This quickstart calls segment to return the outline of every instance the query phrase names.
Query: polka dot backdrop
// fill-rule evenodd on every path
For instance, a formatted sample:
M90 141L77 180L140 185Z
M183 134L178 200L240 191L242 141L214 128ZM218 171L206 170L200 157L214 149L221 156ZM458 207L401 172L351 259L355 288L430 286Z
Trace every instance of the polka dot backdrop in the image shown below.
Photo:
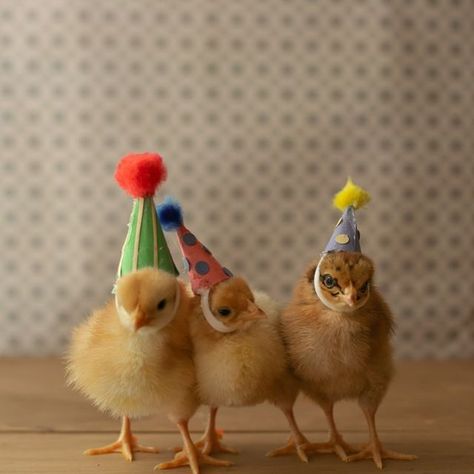
M340 215L329 203L348 175L371 192L374 201L358 215L363 250L377 262L377 282L393 308L398 324L396 342L398 357L472 357L474 353L474 231L473 92L474 3L469 0L317 0L241 0L237 2L210 0L152 1L0 0L0 213L2 225L0 232L0 353L41 355L64 352L72 327L109 297L132 203L116 185L112 176L117 159L131 151L157 151L165 157L170 174L157 199L168 193L182 201L187 225L224 265L282 301L289 297L294 282L310 259L318 257ZM169 235L174 254L178 255L175 235Z

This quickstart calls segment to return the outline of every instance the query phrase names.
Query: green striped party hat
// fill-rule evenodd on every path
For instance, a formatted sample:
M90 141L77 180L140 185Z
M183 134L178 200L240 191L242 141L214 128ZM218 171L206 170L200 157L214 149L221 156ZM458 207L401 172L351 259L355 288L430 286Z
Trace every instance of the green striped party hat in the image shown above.
M178 271L174 263L157 216L153 198L158 185L166 179L166 168L160 155L151 153L131 154L121 159L115 173L115 178L121 187L134 198L133 206L126 238L122 250L117 276L119 278L128 273L148 267L157 268L177 276Z

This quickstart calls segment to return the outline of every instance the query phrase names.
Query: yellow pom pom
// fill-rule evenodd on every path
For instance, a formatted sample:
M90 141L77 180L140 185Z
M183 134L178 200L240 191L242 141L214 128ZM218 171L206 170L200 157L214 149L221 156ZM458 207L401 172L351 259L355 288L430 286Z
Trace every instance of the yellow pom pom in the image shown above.
M334 197L333 201L333 205L341 211L343 211L349 206L353 206L356 210L362 207L370 201L370 197L369 193L362 188L358 186L352 182L351 178L348 179L345 185Z

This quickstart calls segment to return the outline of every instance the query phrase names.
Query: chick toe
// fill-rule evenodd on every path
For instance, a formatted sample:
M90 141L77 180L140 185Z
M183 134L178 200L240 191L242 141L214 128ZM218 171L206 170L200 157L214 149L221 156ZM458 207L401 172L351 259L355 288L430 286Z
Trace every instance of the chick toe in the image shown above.
M344 460L347 462L352 462L360 460L368 459L372 459L376 465L378 469L383 469L383 464L382 460L385 459L398 460L409 461L417 459L416 455L405 454L384 448L379 442L367 444L364 448L355 454L349 456Z
M203 452L204 452L202 449L206 443L207 439L207 434L204 434L202 438L197 442L195 444L196 447ZM224 432L222 429L216 429L215 431L215 435L218 440L220 440L223 438ZM177 453L183 450L183 446L177 446L170 449L174 452ZM228 453L238 453L238 451L230 448L226 448L228 449L232 449ZM206 454L210 454L212 453L206 452Z
M199 466L204 465L209 465L223 467L227 467L233 465L233 463L229 461L221 460L216 459L208 455L198 452L196 457L192 456L194 455L189 456L185 451L180 451L182 452L178 452L172 460L161 463L155 466L155 470L157 469L164 470L176 468L188 465L191 467L193 474L199 474Z
M268 452L266 455L268 457L274 457L294 454L296 453L302 462L309 463L308 458L305 451L305 444L301 444L297 445L291 436L286 445Z
M159 453L159 449L155 447L145 446L139 445L136 437L132 435L129 437L120 437L118 440L103 447L87 449L83 454L93 456L106 454L121 453L124 458L128 461L133 461L134 457L134 453L138 452L149 453Z
M205 433L205 434L196 444L196 446L203 454L208 455L218 453L237 454L240 452L233 448L226 446L219 441L223 436L222 430L213 430Z
M357 453L360 449L359 447L355 447L347 443L340 437L332 437L329 441L321 443L312 443L310 447L313 453L314 452L323 454L328 453L333 453L337 455L341 460L346 461L348 454Z

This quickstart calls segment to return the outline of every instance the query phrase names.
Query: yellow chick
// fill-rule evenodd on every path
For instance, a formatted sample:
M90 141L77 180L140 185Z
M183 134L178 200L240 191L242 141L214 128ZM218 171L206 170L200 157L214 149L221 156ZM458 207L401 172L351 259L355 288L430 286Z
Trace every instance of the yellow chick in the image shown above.
M189 299L185 295L185 291L172 275L162 271L151 269L145 269L128 274L117 281L116 301L111 301L103 308L94 312L85 322L75 329L68 357L68 381L93 401L98 408L122 419L122 430L117 441L105 447L87 450L86 453L92 455L121 452L127 460L133 460L133 452L159 452L156 448L141 447L131 433L130 419L155 413L159 410L167 410L178 414L180 418L189 419L196 409L197 401L191 396L194 379L192 361L186 349L182 328L186 313L189 309ZM173 322L162 327L176 313Z
M190 320L190 327L193 344L199 397L202 403L210 406L210 419L203 438L198 444L205 454L216 452L236 452L222 445L215 427L216 414L219 406L235 407L254 405L269 400L283 410L289 421L293 437L298 445L308 443L297 427L292 408L298 392L296 382L289 373L285 351L278 329L278 307L265 295L257 294L257 301L244 279L235 276L226 268L222 266L211 253L184 224L181 206L174 200L167 198L157 208L160 223L166 231L176 231L190 281L192 291L196 294L195 308ZM303 460L307 460L303 451L296 450Z
M293 406L298 393L298 387L288 368L285 351L278 331L279 317L279 307L268 295L258 292L254 295L243 278L233 277L215 286L210 292L210 308L216 319L231 330L225 333L217 331L209 324L199 303L191 317L190 325L193 344L199 398L203 404L209 405L210 409L209 421L202 439L198 444L205 454L220 452L236 453L234 449L225 446L220 443L220 436L216 429L216 415L219 407L233 407L252 406L268 400L283 411L288 420L292 434L298 446L308 442L300 431L293 416ZM296 450L303 461L307 462L306 456L302 450ZM271 452L272 456L281 453Z
M167 173L162 157L155 153L129 154L120 160L115 172L115 180L134 199L125 241L123 245L117 275L115 299L104 308L93 313L74 333L69 354L67 370L69 382L94 402L100 409L122 418L122 429L117 441L107 446L86 451L90 455L121 452L127 460L132 460L134 452L156 452L157 448L141 447L131 432L130 418L147 415L162 411L177 425L184 443L184 450L170 462L161 464L161 468L174 467L189 464L194 474L199 473L200 463L227 466L228 462L215 460L199 452L189 434L188 421L199 405L195 389L196 383L186 316L189 312L191 296L177 279L178 273L157 217L153 196L158 186L166 179Z
M179 427L186 451L177 459L163 464L162 468L190 463L193 473L199 473L199 464L229 465L224 461L218 461L201 455L192 442L188 428L188 421L200 405L195 391L195 376L186 321L191 299L184 286L172 274L156 269L146 268L126 275L118 280L116 288L116 301L111 301L102 309L94 312L74 333L68 359L68 378L70 383L93 401L98 408L122 419L122 428L118 440L106 446L87 450L85 454L94 455L120 452L130 462L135 452L156 453L158 448L140 446L131 431L130 419L163 411Z

